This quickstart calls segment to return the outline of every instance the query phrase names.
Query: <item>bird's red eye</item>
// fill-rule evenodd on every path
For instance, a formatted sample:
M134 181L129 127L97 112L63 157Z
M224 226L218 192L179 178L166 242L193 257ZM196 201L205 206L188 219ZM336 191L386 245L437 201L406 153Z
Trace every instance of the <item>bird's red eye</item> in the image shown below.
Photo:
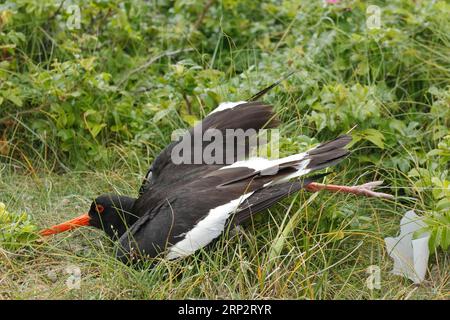
M104 207L101 205L96 205L96 210L98 213L102 213L104 211Z

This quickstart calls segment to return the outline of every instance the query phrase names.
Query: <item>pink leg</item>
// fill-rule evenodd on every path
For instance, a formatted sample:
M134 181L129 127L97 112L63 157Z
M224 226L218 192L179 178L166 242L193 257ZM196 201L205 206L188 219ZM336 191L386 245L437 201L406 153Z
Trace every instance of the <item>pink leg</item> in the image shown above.
M382 184L384 181L376 181L356 186L327 185L313 182L304 188L308 191L312 192L316 192L322 190L326 190L334 192L351 193L357 195L361 195L369 197L375 197L387 199L394 199L394 196L389 194L378 192L373 191L374 188Z

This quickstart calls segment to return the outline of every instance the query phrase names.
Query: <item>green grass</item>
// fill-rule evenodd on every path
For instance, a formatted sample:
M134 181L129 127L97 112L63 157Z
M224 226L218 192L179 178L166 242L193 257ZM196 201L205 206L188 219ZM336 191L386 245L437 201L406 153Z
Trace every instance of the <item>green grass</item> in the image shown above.
M0 297L6 299L132 299L216 298L259 299L275 298L332 299L448 299L450 287L449 255L441 253L432 257L427 281L420 285L414 285L408 280L389 274L392 263L384 247L383 237L396 235L401 212L406 209L395 202L328 194L312 194L303 192L260 214L238 236L226 235L212 248L185 259L171 262L163 261L154 269L136 270L115 261L111 242L98 230L86 228L55 236L29 248L13 253L0 249ZM40 228L72 217L86 210L95 196L105 192L117 192L123 194L134 194L140 182L135 172L126 169L121 171L85 172L73 172L62 175L48 174L38 176L3 173L0 185L2 198L9 199L6 204L12 210L30 212ZM344 219L341 224L326 232L321 225L328 215L342 206L349 208L358 216L370 217L370 224L352 228L352 219ZM381 289L370 290L366 287L367 269L371 264L381 268ZM69 289L65 284L70 275L65 271L68 266L78 266L82 272L80 289ZM283 245L279 248L281 231L287 231L287 221L292 224L292 232L287 233ZM50 272L57 276L52 282Z

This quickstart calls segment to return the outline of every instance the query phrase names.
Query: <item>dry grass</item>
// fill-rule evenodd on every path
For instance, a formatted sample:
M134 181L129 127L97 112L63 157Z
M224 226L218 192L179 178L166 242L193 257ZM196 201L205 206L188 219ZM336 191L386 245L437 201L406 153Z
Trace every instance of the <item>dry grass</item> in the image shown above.
M99 231L86 228L57 236L16 253L0 250L0 298L7 299L163 299L188 298L284 299L449 299L449 254L439 253L431 258L427 281L419 286L389 273L392 263L384 248L383 236L396 234L402 208L399 203L337 195L300 193L256 217L239 236L225 236L210 250L185 259L173 262L162 261L156 268L135 270L115 261L111 244ZM67 219L87 209L92 198L103 192L135 193L139 180L128 169L118 172L74 172L63 175L48 174L44 176L3 173L0 184L2 199L11 210L28 212L41 227ZM351 208L356 215L371 217L368 225L352 226L352 219L343 219L337 227L325 223L331 214L343 207ZM369 290L365 284L369 275L366 271L371 264L381 268L381 289ZM81 289L69 289L66 283L71 275L65 271L70 265L81 269Z

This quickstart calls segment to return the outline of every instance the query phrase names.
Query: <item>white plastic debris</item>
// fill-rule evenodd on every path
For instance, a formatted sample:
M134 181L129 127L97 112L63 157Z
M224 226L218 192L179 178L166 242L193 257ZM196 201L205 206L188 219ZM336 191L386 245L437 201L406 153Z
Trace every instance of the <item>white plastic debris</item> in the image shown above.
M413 210L406 212L400 223L400 235L394 238L392 237L384 238L389 255L394 259L394 267L392 271L393 274L405 276L417 284L421 283L424 280L427 269L429 254L428 242L430 238L430 233L422 233L418 238L413 240L413 236L416 231L422 228L426 225L421 217L417 216Z

